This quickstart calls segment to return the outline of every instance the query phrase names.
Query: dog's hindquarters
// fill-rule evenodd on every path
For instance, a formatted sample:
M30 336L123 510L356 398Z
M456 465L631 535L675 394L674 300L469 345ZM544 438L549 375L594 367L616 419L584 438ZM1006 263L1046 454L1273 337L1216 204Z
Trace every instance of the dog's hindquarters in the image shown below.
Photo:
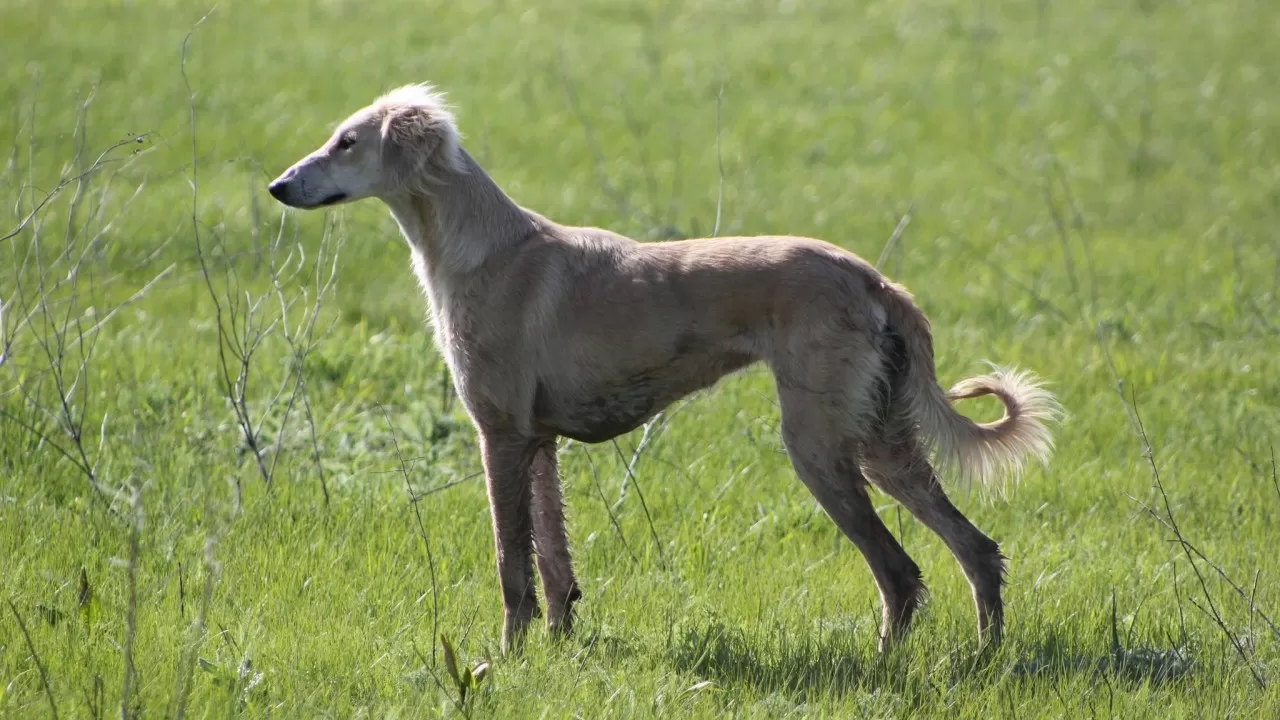
M882 607L880 646L882 650L905 632L925 593L919 569L878 516L867 492L867 480L859 463L865 450L879 434L878 408L884 398L882 379L887 371L871 332L851 331L843 316L849 309L837 307L834 315L824 314L817 303L803 327L793 327L775 339L769 361L777 382L783 442L798 476L831 519L866 559L879 589Z
M1029 373L1000 372L964 380L946 394L937 383L929 321L903 288L881 280L879 299L885 310L885 334L880 345L885 371L879 437L867 445L862 460L866 476L878 487L897 500L944 541L958 561L972 589L980 637L998 644L1003 630L1002 590L1007 562L997 543L974 525L951 503L928 456L931 448L941 465L957 467L962 478L988 483L1001 471L1020 471L1026 456L1046 457L1052 445L1046 423L1059 412L1056 402ZM979 424L956 412L950 401L987 394L997 395L1006 407L1005 417L993 423Z
M1001 468L1017 469L1025 456L1046 454L1050 443L1044 423L1057 411L1055 402L1027 374L997 374L963 381L948 395L937 385L929 323L905 290L882 279L870 266L859 266L845 281L825 284L817 280L788 298L804 306L792 308L789 317L798 321L779 326L772 338L769 360L778 383L783 438L798 475L833 520L866 557L878 584L883 604L882 645L904 632L926 592L918 568L877 516L865 488L869 480L893 497L942 538L959 562L972 587L981 637L997 643L1002 635L1005 560L997 543L972 524L949 500L928 457L932 447L945 464L956 464L964 474L986 482ZM995 393L1006 404L1006 417L992 424L977 424L954 410L950 399Z

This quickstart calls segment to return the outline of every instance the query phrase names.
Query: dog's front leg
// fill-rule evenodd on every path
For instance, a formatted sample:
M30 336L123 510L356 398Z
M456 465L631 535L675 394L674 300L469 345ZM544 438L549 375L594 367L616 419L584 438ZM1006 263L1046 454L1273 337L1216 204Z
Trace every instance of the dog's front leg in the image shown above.
M555 441L549 440L538 446L532 463L533 508L532 514L536 557L547 606L547 626L553 636L567 636L572 630L572 607L581 595L572 565L565 526Z
M531 479L531 463L537 444L527 438L502 434L481 432L481 443L494 530L498 570L504 605L504 621L502 648L504 652L518 651L531 620L539 614L534 582L532 554Z

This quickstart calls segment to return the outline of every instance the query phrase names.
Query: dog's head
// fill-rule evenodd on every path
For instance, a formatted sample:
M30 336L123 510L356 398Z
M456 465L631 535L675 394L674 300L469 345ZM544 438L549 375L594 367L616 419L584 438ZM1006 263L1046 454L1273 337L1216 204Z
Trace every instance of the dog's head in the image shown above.
M384 198L398 193L420 194L428 192L432 184L446 181L449 174L463 171L464 166L455 120L442 95L426 85L409 85L389 92L343 121L325 144L293 165L269 185L269 192L280 202L291 207L310 209L372 197Z

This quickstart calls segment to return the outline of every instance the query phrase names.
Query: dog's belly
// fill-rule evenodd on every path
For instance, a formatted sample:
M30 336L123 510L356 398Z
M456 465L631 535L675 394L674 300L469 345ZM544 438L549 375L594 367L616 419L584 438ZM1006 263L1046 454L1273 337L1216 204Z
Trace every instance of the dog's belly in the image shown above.
M742 353L729 353L712 357L703 357L701 363L684 358L674 360L662 367L638 373L624 380L596 387L582 388L566 383L559 388L556 382L539 383L535 394L534 411L538 425L545 431L587 443L603 442L636 429L676 400L714 383L722 377L751 363L755 358Z
M604 442L637 428L671 402L671 399L661 399L649 389L642 387L620 388L587 398L551 398L547 389L540 385L535 400L535 410L541 427L556 434L586 443Z

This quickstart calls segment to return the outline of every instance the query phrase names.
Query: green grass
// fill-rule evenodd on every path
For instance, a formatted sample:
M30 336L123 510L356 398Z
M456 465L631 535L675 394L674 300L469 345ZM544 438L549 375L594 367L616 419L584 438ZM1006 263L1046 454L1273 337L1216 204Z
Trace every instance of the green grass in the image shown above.
M194 148L180 60L183 37L208 8L191 2L8 1L0 9L0 137L13 143L0 179L5 235L75 167L77 141L90 158L131 133L149 133L88 183L73 225L77 248L112 221L83 264L79 298L53 289L49 311L17 332L0 381L0 579L0 717L118 715L132 654L131 713L329 717L453 715L434 626L472 663L497 650L501 616L485 492L473 432L456 403L442 403L442 369L395 224L375 203L285 218L282 247L307 251L289 294L310 283L317 258L341 241L338 275L304 371L330 501L326 505L304 414L276 404L262 427L277 466L268 491L222 392L215 313L196 255L191 177L198 170L197 222L217 288L229 268L254 293L267 287L267 245L283 218L264 190L269 178L318 144L334 123L391 85L431 79L451 94L469 147L515 200L565 223L607 226L645 239L712 232L723 163L722 233L799 233L831 239L875 262L903 214L912 219L884 266L930 313L944 382L976 372L984 358L1031 368L1050 379L1068 411L1055 458L999 503L957 492L957 502L1012 557L1006 644L979 656L967 585L938 539L880 495L881 514L923 568L933 596L905 646L884 659L874 652L878 600L866 565L795 478L780 448L772 383L759 369L729 379L681 408L637 463L651 525L633 489L609 520L625 471L614 446L568 446L562 460L574 554L586 595L577 636L556 645L537 627L522 657L500 659L466 709L474 717L1271 717L1280 712L1280 640L1207 565L1204 590L1176 542L1139 504L1165 508L1107 361L1108 351L1141 418L1180 530L1273 616L1280 615L1280 494L1271 447L1280 439L1280 71L1280 6L1261 0L1174 2L633 2L225 2L192 36L187 67L197 120ZM105 323L70 407L85 414L83 444L108 500L55 447L76 447L59 423L48 359L37 340L66 317L97 320L170 265L160 282ZM39 255L56 281L76 185L67 186L0 250L0 301L35 292ZM274 330L255 356L247 404L256 419L292 368L290 350ZM459 482L410 504L396 442L417 492ZM79 356L73 341L64 366L74 378ZM95 87L80 134L78 107ZM619 439L628 457L641 433Z

